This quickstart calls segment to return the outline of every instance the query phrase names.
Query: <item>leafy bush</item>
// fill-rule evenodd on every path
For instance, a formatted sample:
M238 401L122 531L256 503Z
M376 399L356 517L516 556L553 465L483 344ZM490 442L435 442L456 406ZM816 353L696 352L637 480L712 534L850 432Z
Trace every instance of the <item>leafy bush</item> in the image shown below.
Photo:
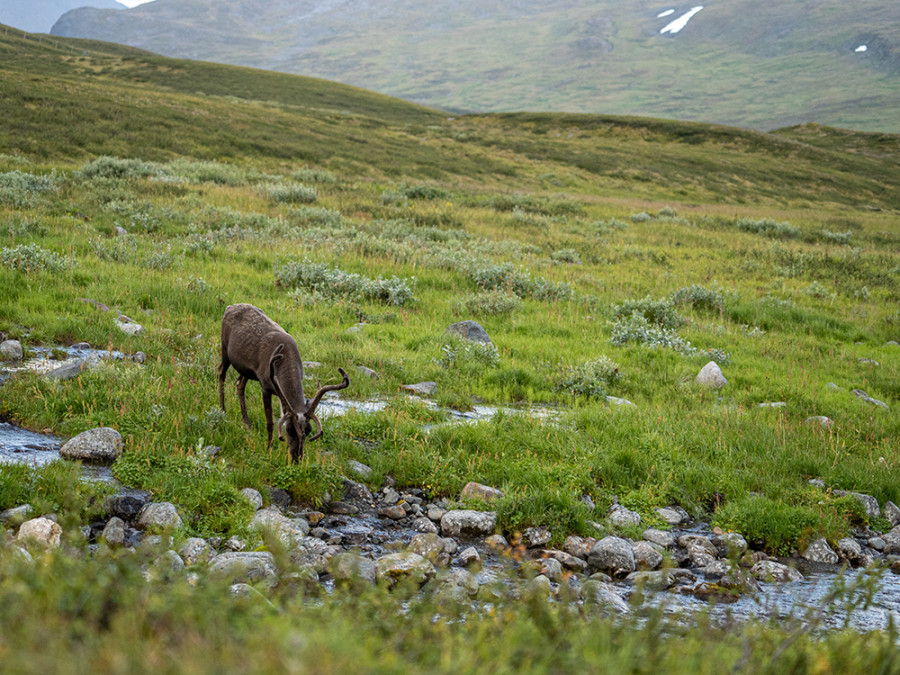
M716 288L709 289L695 284L690 286L681 288L673 292L670 297L673 304L680 305L689 305L695 309L706 309L720 311L724 306L725 302L724 293L720 290Z
M730 359L730 355L722 350L717 348L705 349L699 349L677 334L675 330L652 323L636 310L630 317L623 317L613 323L611 343L618 346L624 345L632 342L653 348L663 348L670 349L688 357L702 357L711 359L721 364L727 363Z
M509 314L521 308L522 300L515 294L499 290L493 290L469 295L464 298L455 300L451 303L454 312L458 314L493 315Z
M85 178L91 179L99 177L120 179L135 178L143 178L162 175L159 165L138 159L124 159L108 156L102 156L85 164L80 170L78 174Z
M534 280L526 273L519 270L511 263L491 264L485 265L478 261L469 261L463 267L468 278L479 287L487 291L503 291L510 292L520 297L533 297L540 300L558 300L571 298L573 293L569 285L565 283L554 283L541 278Z
M577 366L567 366L556 386L556 390L568 392L575 396L584 396L588 398L604 398L607 394L607 387L615 383L620 378L619 365L605 355Z
M34 205L40 195L57 190L60 180L57 174L37 175L14 170L10 172L0 173L0 204L6 204L18 208L26 208Z
M100 259L118 262L129 262L134 256L137 249L137 240L133 237L125 236L104 239L91 238L88 242L95 255Z
M291 296L302 303L310 292L314 298L344 298L354 301L368 301L397 306L402 306L416 301L409 282L394 276L389 279L383 279L380 275L374 280L359 274L349 273L323 263L315 263L305 258L301 261L291 262L275 270L276 285L287 288L295 289Z
M236 166L213 161L196 161L184 159L176 159L161 168L167 175L181 177L195 183L212 183L233 186L244 185L247 181L245 171Z
M317 207L303 206L291 210L290 213L291 218L307 225L313 225L325 227L339 227L342 223L342 216L340 212L325 208Z
M281 203L310 203L315 202L318 198L318 193L316 189L299 183L288 182L290 183L266 183L261 186L261 190L267 197L273 201Z
M621 304L613 307L613 319L617 321L630 318L633 314L637 313L652 324L667 329L675 329L685 321L678 313L671 299L654 300L648 296L640 300L627 300Z
M408 199L419 200L425 200L448 199L450 195L448 191L441 188L425 185L420 185L402 185L399 189L399 193Z
M636 213L631 215L630 220L635 223L643 223L648 222L652 219L650 215L645 212Z
M34 243L29 243L12 248L6 247L0 249L0 262L9 269L29 273L39 271L60 272L75 266L76 262L73 258L62 256L51 251L45 249Z
M739 230L773 238L798 238L803 233L800 229L787 222L778 222L770 218L755 220L747 218L743 218L736 221L736 226Z
M435 359L435 363L445 368L461 368L473 365L495 368L500 366L500 355L494 343L483 343L457 338L452 338L441 346L442 358Z
M558 216L575 215L583 212L584 208L582 203L574 200L562 199L552 199L515 193L511 195L495 196L490 200L489 205L497 211L512 212L518 210L523 212L548 216Z
M559 263L576 264L581 264L581 260L577 251L569 248L570 249L560 249L555 251L550 254L550 259L555 262Z
M820 234L821 240L842 245L848 245L851 243L852 231L840 232L833 232L827 229L823 229Z

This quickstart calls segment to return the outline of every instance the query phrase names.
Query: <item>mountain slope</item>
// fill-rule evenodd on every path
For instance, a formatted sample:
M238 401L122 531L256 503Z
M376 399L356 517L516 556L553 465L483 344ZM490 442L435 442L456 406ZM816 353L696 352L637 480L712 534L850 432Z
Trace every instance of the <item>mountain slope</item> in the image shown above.
M646 115L697 120L768 129L811 121L865 130L900 131L900 5L871 0L856 2L793 0L760 6L749 0L726 0L704 7L678 33L659 33L669 21L685 14L690 7L637 0L560 0L550 3L527 0L508 3L465 0L424 3L403 0L376 4L363 0L157 0L124 13L84 9L68 13L53 27L54 34L121 42L171 56L217 61L329 78L445 109L490 111L535 110Z
M4 0L0 5L0 23L31 32L48 33L59 18L68 11L78 8L85 7L118 10L125 10L126 6L114 0Z
M766 203L808 205L827 202L855 207L900 209L900 136L805 126L772 134L698 123L608 116L545 114L471 115L454 117L389 97L322 80L215 64L170 59L127 47L83 40L41 39L10 29L0 33L0 81L4 81L4 96L0 98L0 155L79 162L100 155L162 160L183 156L278 168L310 163L346 174L396 180L455 179L478 189L537 190L565 186L612 198L727 204Z

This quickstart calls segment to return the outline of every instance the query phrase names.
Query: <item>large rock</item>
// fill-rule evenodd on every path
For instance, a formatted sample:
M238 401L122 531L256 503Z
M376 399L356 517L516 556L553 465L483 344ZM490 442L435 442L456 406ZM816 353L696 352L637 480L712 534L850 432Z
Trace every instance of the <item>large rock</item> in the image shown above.
M718 389L728 385L728 381L724 376L718 364L714 361L710 361L699 372L695 379L698 384L714 389Z
M433 563L437 563L439 557L445 548L444 542L442 538L436 534L432 533L426 533L413 536L406 550L422 556Z
M834 565L839 562L839 556L830 547L824 537L812 542L801 556L812 563L816 563Z
M762 581L783 583L799 581L803 579L802 574L795 569L774 561L764 560L758 562L751 568L750 572L753 577Z
M409 579L421 586L432 577L436 571L432 563L419 554L407 551L389 554L382 557L375 561L376 579L392 586L400 581Z
M69 459L93 462L112 462L120 456L122 451L122 438L118 431L107 426L88 430L79 434L63 444L60 450L60 456Z
M253 506L256 510L260 510L263 506L263 498L257 489L247 487L242 489L240 492Z
M891 501L886 501L883 511L884 517L890 522L892 527L900 524L900 507L899 507Z
M643 533L643 539L649 542L667 549L672 547L676 544L676 539L674 535L667 531L660 530L653 528L648 528Z
M613 586L600 580L589 579L582 584L579 594L586 605L593 605L612 612L623 615L629 613L630 608L627 602L618 594Z
M120 518L113 516L106 524L100 536L109 546L119 546L124 545L126 533L126 523Z
M875 497L861 493L839 490L834 490L833 494L839 497L848 496L852 497L861 503L865 509L867 516L872 519L881 517L881 510L878 502Z
M898 525L885 534L884 534L882 538L885 544L882 552L887 555L900 553L900 525Z
M623 576L635 571L636 567L631 543L627 540L613 536L607 536L596 543L591 549L588 559L588 563L591 569L603 571L613 576Z
M203 564L209 562L216 555L214 550L206 540L195 537L186 539L179 549L179 553L185 564L190 565Z
M333 556L334 552L324 541L314 537L305 537L293 545L289 552L289 557L292 563L298 567L312 570L319 575L326 570Z
M213 578L225 579L231 583L250 583L261 582L270 587L277 583L277 572L273 555L268 552L226 552L218 555L211 561L209 571Z
M179 529L183 526L183 522L174 505L169 502L159 502L146 505L141 511L137 519L136 525L137 529L156 531L162 530Z
M23 349L19 341L15 340L7 340L0 343L0 361L7 360L13 360L18 361L23 359L24 353Z
M16 539L30 552L45 550L51 548L56 548L60 547L62 528L54 521L44 517L40 517L23 522L20 527Z
M496 512L486 512L470 510L453 510L445 513L441 519L441 532L444 537L471 537L486 536L491 534L495 531L497 516Z
M643 570L655 570L663 563L663 555L649 542L645 541L637 541L632 546L633 555L636 569Z
M616 504L611 509L607 517L607 521L613 525L618 527L629 526L636 526L640 524L641 520L641 516L636 512L630 510L623 506Z
M28 520L33 511L33 507L29 504L23 504L0 512L0 524L16 526Z
M484 344L489 344L492 342L490 337L481 325L472 320L468 320L452 324L446 329L446 332L467 340Z
M278 539L282 546L289 549L293 547L302 540L306 533L301 526L274 509L264 509L256 512L249 525L250 530L262 533L268 533Z
M375 562L349 550L336 556L330 561L329 569L337 585L348 585L355 587L375 584L376 578L376 571Z
M431 396L437 391L437 384L433 381L426 381L412 384L405 384L401 386L401 389L419 396Z

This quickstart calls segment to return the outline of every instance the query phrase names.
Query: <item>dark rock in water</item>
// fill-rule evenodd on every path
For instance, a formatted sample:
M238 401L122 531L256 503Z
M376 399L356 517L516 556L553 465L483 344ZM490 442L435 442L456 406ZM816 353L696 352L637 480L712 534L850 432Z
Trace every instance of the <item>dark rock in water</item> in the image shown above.
M133 494L108 497L104 505L108 513L125 521L133 521L144 506L152 501L151 494L141 492Z
M492 342L490 337L483 327L475 321L471 320L467 320L450 325L446 330L446 332L467 340L484 344L489 344Z

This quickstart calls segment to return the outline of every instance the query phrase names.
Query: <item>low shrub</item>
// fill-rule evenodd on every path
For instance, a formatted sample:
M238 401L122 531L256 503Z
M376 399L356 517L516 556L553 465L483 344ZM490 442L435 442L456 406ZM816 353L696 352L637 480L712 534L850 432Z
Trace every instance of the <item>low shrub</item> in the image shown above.
M445 368L462 368L473 365L494 368L499 367L500 363L499 353L494 343L482 343L458 338L454 338L444 343L441 348L442 355L439 359L435 359L435 363Z
M0 204L5 204L17 208L26 208L34 206L42 195L57 190L61 179L56 173L44 175L37 175L15 170L10 172L0 173Z
M16 246L12 248L6 247L0 249L0 263L12 270L28 273L40 271L53 272L60 272L76 266L76 261L72 258L60 255L45 249L33 243Z
M338 182L338 177L333 173L327 170L308 168L303 168L295 171L291 174L291 178L302 183L330 184L334 184Z
M672 303L676 305L688 305L695 309L703 309L719 311L723 309L725 302L725 295L719 288L708 288L694 284L687 287L683 287L673 292L670 297Z
M671 299L665 299L653 300L649 295L639 300L626 300L622 304L613 306L613 320L618 321L628 319L636 312L651 324L667 329L674 329L684 323L684 319L679 315Z
M479 293L471 294L451 302L452 309L457 314L470 314L488 316L509 314L521 308L522 300L515 294L499 290L492 290Z
M619 365L605 355L577 366L566 366L556 386L556 390L570 393L574 396L584 396L588 398L604 398L607 394L607 388L617 382L620 376Z
M299 183L287 182L276 183L271 182L263 184L260 188L264 195L273 201L280 203L310 203L315 202L318 198L318 193L316 189Z
M387 280L380 276L371 279L359 274L349 273L323 263L316 263L304 258L303 260L288 263L275 270L276 285L294 290L292 296L296 301L305 302L311 292L313 298L345 298L356 302L363 301L377 302L390 305L403 306L414 302L415 298L410 282L394 276Z
M802 232L799 228L787 222L778 222L770 218L766 218L757 220L747 218L743 218L736 221L735 225L739 230L772 238L796 238L801 236Z
M90 179L99 177L120 179L137 178L144 178L163 175L158 164L137 159L125 159L108 156L101 156L85 164L77 173L82 177Z

